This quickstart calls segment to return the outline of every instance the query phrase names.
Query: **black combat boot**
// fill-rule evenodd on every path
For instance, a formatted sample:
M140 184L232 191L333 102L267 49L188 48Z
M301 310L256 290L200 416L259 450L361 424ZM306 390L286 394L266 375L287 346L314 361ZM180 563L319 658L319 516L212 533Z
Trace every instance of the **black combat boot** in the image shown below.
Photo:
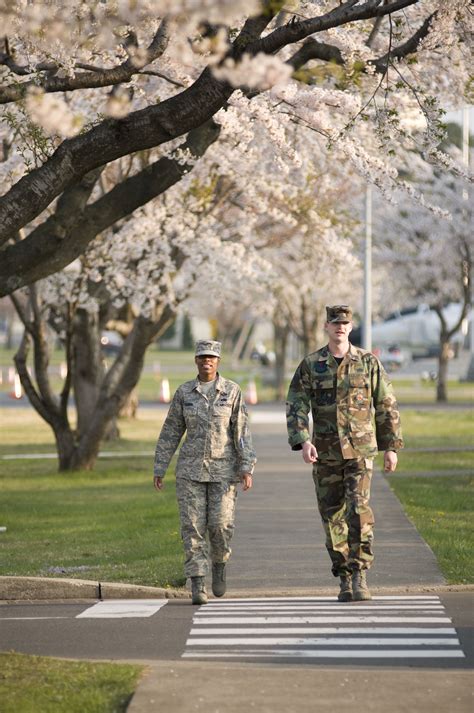
M340 577L340 591L338 595L338 600L342 602L347 602L352 601L353 597L352 586L352 578L350 574L348 575L344 575Z
M212 563L212 590L213 594L217 597L221 597L225 594L226 590L225 563Z
M202 605L208 603L208 599L205 584L205 580L203 576L197 576L191 577L192 595L192 604Z
M355 570L352 576L353 598L354 601L362 601L371 600L371 595L367 585L366 578L366 570Z

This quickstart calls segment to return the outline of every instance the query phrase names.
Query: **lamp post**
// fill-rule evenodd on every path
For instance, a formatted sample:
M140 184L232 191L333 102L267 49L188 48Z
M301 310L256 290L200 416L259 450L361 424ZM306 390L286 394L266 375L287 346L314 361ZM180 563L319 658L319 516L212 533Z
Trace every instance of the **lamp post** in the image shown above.
M468 276L471 281L471 296L470 319L470 361L467 374L466 375L466 381L474 381L474 317L473 313L474 307L474 288L472 271L471 267L471 274ZM462 159L464 164L468 169L469 165L469 142L470 132L469 109L468 105L464 105L462 112ZM468 198L468 192L466 188L463 192L463 197L467 202Z
M364 257L364 311L362 337L362 345L365 350L372 351L372 188L371 184L367 184L366 191L365 218L366 231L365 232Z

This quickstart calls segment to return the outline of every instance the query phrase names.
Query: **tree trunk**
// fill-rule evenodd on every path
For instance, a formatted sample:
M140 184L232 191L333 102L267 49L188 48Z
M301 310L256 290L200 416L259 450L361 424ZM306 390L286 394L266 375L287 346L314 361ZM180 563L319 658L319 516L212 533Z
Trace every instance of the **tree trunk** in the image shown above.
M128 397L124 405L121 409L119 414L119 418L128 418L135 419L139 403L138 392L137 388L133 388Z
M100 328L98 315L89 313L82 309L78 309L75 314L73 327L72 350L74 367L72 378L77 414L77 428L79 435L87 429L97 404L100 386L105 374L105 367L102 355L100 339Z
M304 354L307 355L315 351L317 347L316 338L316 334L318 323L318 319L316 307L310 303L309 307L303 297L301 305L301 325Z
M94 355L96 372L88 378L85 371L75 374L79 386L77 394L81 428L75 431L69 425L67 408L71 373L67 376L60 398L55 395L51 387L48 370L49 356L48 343L44 320L36 298L35 289L30 287L31 317L18 301L11 297L16 309L25 326L25 334L14 360L25 392L30 402L39 414L51 427L55 435L60 471L84 469L91 470L94 466L101 442L105 437L141 376L146 348L162 334L175 318L175 312L167 306L157 309L153 320L137 319L120 352L108 372L97 368L101 363L98 320L83 312L70 324L78 329L78 334L70 340L75 342L73 354L68 360L69 368L74 370L76 365L85 369L87 354ZM28 351L34 343L35 384L28 370L27 363ZM80 334L84 342L90 343L80 345ZM85 333L91 328L92 336ZM81 390L83 384L87 385Z
M275 361L275 398L279 401L284 401L286 397L285 379L286 369L288 336L290 331L288 325L280 325L274 322L274 329Z
M102 382L96 406L86 429L79 437L68 469L75 470L81 469L92 470L96 461L100 445L112 423L117 417L138 382L142 371L146 350L151 343L160 336L175 318L175 314L169 307L165 307L156 321L146 320L142 318L137 319L132 330L123 343L121 350L114 363L106 374Z
M447 387L448 364L450 356L450 344L448 340L441 340L440 351L438 363L437 393L437 402L448 402Z
M53 426L54 433L56 441L56 445L58 457L58 470L61 472L67 471L71 469L71 464L74 456L76 443L74 434L68 424L62 424L58 423Z

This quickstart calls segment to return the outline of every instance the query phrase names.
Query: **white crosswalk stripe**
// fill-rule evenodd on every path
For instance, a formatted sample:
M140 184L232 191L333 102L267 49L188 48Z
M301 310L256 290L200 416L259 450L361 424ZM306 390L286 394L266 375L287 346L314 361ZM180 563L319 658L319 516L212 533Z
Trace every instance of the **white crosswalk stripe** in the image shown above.
M101 601L86 609L76 616L76 618L138 618L149 617L156 613L159 609L167 604L168 599L154 599L148 600L144 599L132 600L109 600Z
M369 602L341 604L333 597L308 597L253 599L231 599L210 602L195 613L183 658L208 659L267 659L283 660L339 659L359 661L363 659L440 659L465 658L456 631L439 598L431 595L376 596Z

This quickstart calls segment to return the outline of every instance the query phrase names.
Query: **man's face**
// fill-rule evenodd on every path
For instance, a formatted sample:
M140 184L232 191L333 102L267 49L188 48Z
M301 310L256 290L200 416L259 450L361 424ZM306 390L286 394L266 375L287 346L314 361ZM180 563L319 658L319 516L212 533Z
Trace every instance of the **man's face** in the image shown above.
M195 357L195 362L197 366L198 370L199 378L204 381L208 381L212 380L216 378L218 365L220 360L219 357L214 356L210 355L203 355Z
M328 333L330 341L334 343L343 343L348 340L349 335L352 330L352 322L326 322L325 327Z

